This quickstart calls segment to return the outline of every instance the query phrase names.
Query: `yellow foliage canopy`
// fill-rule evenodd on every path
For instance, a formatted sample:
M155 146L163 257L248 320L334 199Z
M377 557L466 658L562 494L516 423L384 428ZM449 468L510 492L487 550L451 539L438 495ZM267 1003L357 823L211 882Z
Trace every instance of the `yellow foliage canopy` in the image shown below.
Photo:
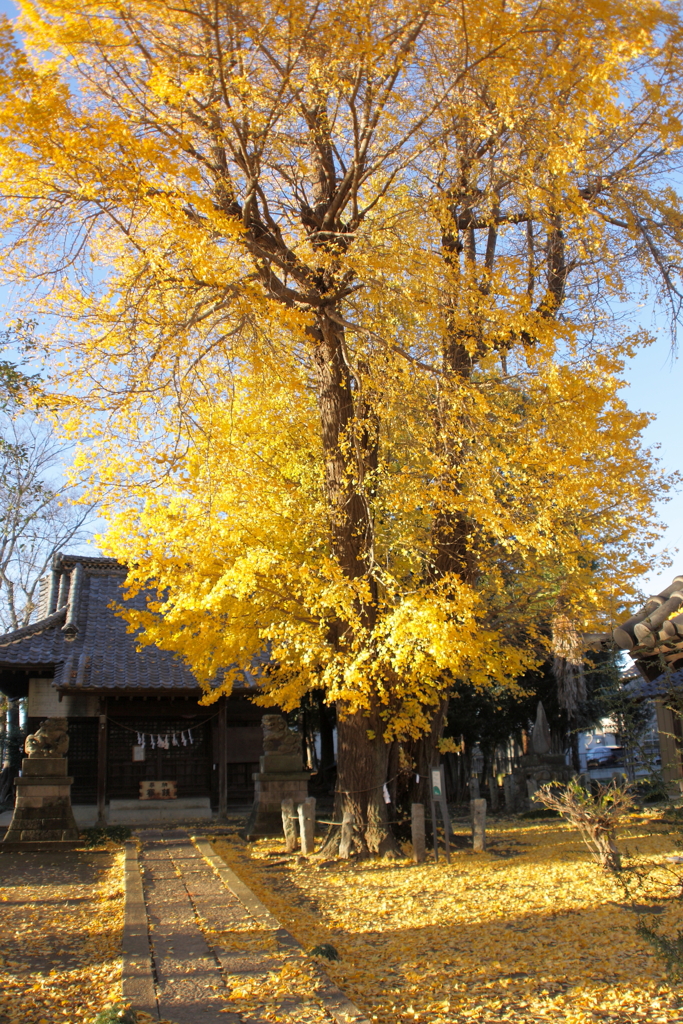
M558 607L588 626L600 609L630 593L653 537L652 505L665 485L637 440L646 418L630 413L617 395L622 363L639 339L623 335L611 314L611 303L629 298L635 277L655 282L676 318L679 295L670 268L680 256L678 197L661 180L678 158L679 4L628 0L538 3L299 0L175 5L149 0L114 8L97 0L22 0L23 52L6 29L2 41L0 137L4 272L20 284L33 283L36 307L50 319L49 353L63 353L55 374L61 420L86 441L79 463L113 517L106 548L131 565L130 584L158 590L148 612L131 618L144 637L184 656L215 698L265 649L279 667L268 680L266 698L292 707L310 686L379 722L386 735L418 732L454 678L479 685L510 685L540 655L542 626ZM211 687L217 668L229 664L223 685Z
M637 437L645 418L629 413L615 394L621 380L603 358L597 364L547 365L502 381L499 372L477 374L467 388L470 428L487 443L469 445L460 467L467 486L452 497L451 508L466 511L479 571L474 586L454 576L431 580L424 569L433 561L433 509L443 502L438 459L428 448L431 422L425 405L416 399L421 382L409 368L385 392L394 414L378 399L373 408L387 428L380 433L381 462L365 479L374 526L371 574L376 586L374 621L368 625L363 610L371 598L366 574L350 581L331 553L315 399L303 383L297 393L268 376L239 376L231 401L196 400L184 456L178 456L175 441L137 447L134 468L110 446L100 485L112 510L105 550L130 562L129 582L142 589L155 581L160 593L148 612L129 615L150 641L179 651L208 684L223 665L235 666L225 677L227 687L266 648L281 669L267 683L268 699L292 708L310 686L324 687L329 698L367 709L378 697L395 732L422 728L425 708L436 704L448 680L464 678L477 686L510 685L539 654L540 628L560 598L590 625L609 587L617 591L647 560L645 549L656 533L647 526L658 479L631 476L630 467L642 458ZM340 644L330 635L333 622L348 623L348 635ZM641 523L641 533L633 540L633 523ZM170 437L170 421L160 432Z

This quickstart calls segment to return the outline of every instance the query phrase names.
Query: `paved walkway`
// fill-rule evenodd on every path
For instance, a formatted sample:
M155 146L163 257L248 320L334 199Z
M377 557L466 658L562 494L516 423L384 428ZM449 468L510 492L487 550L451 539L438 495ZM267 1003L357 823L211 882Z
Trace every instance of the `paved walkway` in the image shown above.
M143 842L139 860L143 882L140 888L134 847L129 843L127 895L127 966L124 970L124 997L156 1017L180 1024L264 1024L275 1017L290 1024L363 1024L363 1016L302 951L298 944L232 871L215 854L207 841L191 840L186 831L147 831L137 834Z

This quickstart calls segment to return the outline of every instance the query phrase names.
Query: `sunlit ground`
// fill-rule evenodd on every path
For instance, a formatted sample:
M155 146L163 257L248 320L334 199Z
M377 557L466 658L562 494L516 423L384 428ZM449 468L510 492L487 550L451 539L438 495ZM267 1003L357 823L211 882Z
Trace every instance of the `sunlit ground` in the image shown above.
M103 1007L121 998L121 941L124 901L122 852L100 853L76 852L54 856L47 854L3 854L0 859L0 1021L4 1024L88 1024Z
M672 938L683 925L683 907L677 875L683 866L665 862L683 838L647 814L620 831L619 843L626 856L628 892L620 881L600 871L575 831L560 821L502 821L488 829L489 848L484 855L461 849L454 853L449 867L442 860L415 867L410 861L308 862L299 857L284 858L282 840L265 840L248 846L233 836L216 842L216 849L305 947L331 942L341 957L325 969L370 1018L379 1022L416 1021L434 1024L457 1021L578 1022L683 1022L683 993L667 977L665 966L634 928L643 917Z

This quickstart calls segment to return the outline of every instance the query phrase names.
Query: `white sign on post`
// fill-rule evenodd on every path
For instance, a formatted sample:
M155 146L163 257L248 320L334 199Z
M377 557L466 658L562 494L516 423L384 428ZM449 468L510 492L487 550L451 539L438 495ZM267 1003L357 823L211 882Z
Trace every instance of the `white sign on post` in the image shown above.
M449 839L450 825L446 799L444 767L440 767L431 769L431 801L433 836L434 840L435 861L438 862L438 850L437 817L436 812L438 807L440 811L444 830L445 849L447 861L450 865L450 843Z
M442 773L440 768L432 769L431 773L432 783L432 794L435 799L440 799L442 796Z

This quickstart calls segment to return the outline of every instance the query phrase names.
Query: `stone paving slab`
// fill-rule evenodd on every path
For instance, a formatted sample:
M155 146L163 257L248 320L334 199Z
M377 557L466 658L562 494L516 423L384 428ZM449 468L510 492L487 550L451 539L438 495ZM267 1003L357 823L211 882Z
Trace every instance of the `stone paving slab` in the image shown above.
M217 855L208 841L202 838L194 838L194 842L198 849L227 887L238 896L253 918L274 929L280 948L288 950L294 955L300 955L304 952L296 939L286 930L280 924L267 908L234 872ZM320 985L315 994L331 1019L337 1024L370 1024L362 1012L334 983L324 972L320 971ZM245 964L248 963L248 957L244 957Z
M270 1007L276 1005L279 1019L294 1024L368 1024L358 1008L320 971L315 993L273 995L273 978L279 978L287 965L311 967L300 946L203 838L191 840L185 830L146 830L137 834L143 845L139 858L134 841L127 844L126 877L126 927L124 935L124 998L158 1019L167 1019L177 1024L266 1024L255 1009L234 1012L229 1001L231 986L253 985L266 992Z
M184 884L173 863L173 851L179 840L171 840L162 846L157 846L158 840L144 847L142 854L143 880L155 972L156 991L160 1017L172 1020L177 1024L226 1024L230 1017L223 1012L227 992L220 967L195 919L193 906Z

